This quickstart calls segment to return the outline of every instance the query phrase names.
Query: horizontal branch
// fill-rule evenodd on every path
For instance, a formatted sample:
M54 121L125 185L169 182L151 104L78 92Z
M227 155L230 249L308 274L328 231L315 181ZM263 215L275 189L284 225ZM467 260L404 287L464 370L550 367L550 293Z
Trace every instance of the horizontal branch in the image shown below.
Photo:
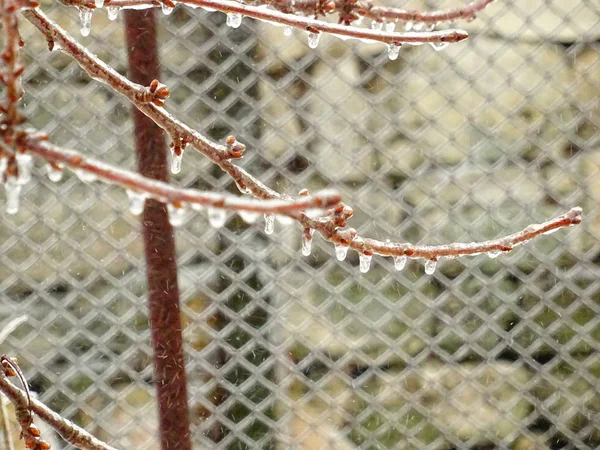
M275 24L296 28L311 33L327 33L333 36L344 39L351 38L371 42L378 42L397 45L405 44L439 43L454 43L462 41L468 37L467 31L459 30L447 30L431 32L399 32L381 31L340 24L335 24L320 20L265 8L264 6L253 6L229 0L184 0L179 3L194 7L200 7L210 10L220 11L227 14L236 14ZM156 0L105 0L105 5L115 8L132 8L155 7L161 6L163 4ZM67 4L76 5L78 1L70 0ZM83 6L89 3L85 0L79 0Z
M222 194L191 189L185 189L145 177L139 174L87 157L76 151L64 149L38 139L29 139L25 137L17 142L22 149L56 164L62 164L74 170L82 170L106 182L119 185L125 188L171 204L185 203L235 211L245 211L264 214L276 214L291 215L309 209L325 209L333 207L340 203L341 199L340 195L330 190L317 193L312 196L305 196L295 199L276 198L271 200L254 200L228 194Z
M25 392L13 385L8 379L4 372L0 370L0 390L15 406L15 410L22 411L30 411L36 414L42 420L48 424L66 441L76 447L83 450L116 450L116 449L101 441L90 434L67 419L54 412L42 403L34 398L28 399Z
M328 216L313 218L304 213L289 214L301 224L304 230L304 239L310 241L312 237L311 230L316 230L326 239L340 248L347 247L338 254L341 260L348 247L356 250L362 257L369 258L375 254L403 259L410 258L422 258L433 263L443 257L447 258L484 253L494 256L509 251L515 246L542 234L551 232L560 228L581 223L581 208L574 208L566 214L540 225L533 225L518 233L500 239L478 243L463 243L432 246L385 242L359 236L353 228L345 229L347 221L353 214L352 209L345 205L340 204L328 212ZM25 16L48 36L52 37L60 42L65 41L71 43L62 50L71 55L88 73L96 73L95 79L126 95L137 107L140 102L123 92L126 88L127 83L113 83L111 78L103 72L97 72L94 68L97 58L91 55L64 31L50 21L38 11L26 11ZM208 141L209 151L203 146L194 146L230 176L242 190L260 199L282 199L283 197L237 165L230 158L223 158L221 153L212 150L218 148L218 144ZM194 0L195 4L201 3L208 4L209 0ZM112 0L111 4L118 1L136 1L134 0Z
M407 22L436 24L444 22L451 22L457 20L465 20L470 21L475 19L478 13L495 0L475 0L463 7L452 9L431 11L425 12L413 10L407 10L396 8L381 6L371 6L367 8L365 16L374 20L401 20Z

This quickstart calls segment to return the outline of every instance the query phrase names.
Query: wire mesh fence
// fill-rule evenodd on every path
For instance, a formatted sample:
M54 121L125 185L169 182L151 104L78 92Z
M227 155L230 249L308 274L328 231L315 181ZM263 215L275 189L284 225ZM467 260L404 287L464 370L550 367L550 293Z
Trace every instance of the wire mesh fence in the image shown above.
M397 271L391 261L375 257L368 273L360 273L355 252L340 262L332 245L315 237L310 257L301 255L301 230L287 223L277 223L274 235L265 235L262 223L250 224L231 214L222 228L212 228L203 212L191 213L176 234L194 445L199 448L359 449L594 449L600 447L600 229L600 6L595 0L496 1L473 22L458 25L471 33L470 39L437 52L427 46L402 48L398 60L390 60L384 47L323 37L316 49L308 48L305 35L284 36L283 29L245 19L239 29L225 26L225 15L180 7L160 19L160 34L163 80L172 93L167 106L188 124L218 140L232 133L249 146L241 165L280 193L336 187L356 212L351 225L367 236L428 243L490 239L580 205L586 212L582 226L538 239L509 254L440 261L432 276L416 261ZM34 390L48 405L118 448L158 448L139 218L130 215L123 190L67 175L59 183L48 181L40 164L33 182L24 187L23 204L17 216L2 215L0 230L1 318L28 317L4 343L2 352L17 356ZM64 53L47 51L46 41L24 22L26 115L56 143L81 150L123 167L135 167L128 103L88 77ZM90 36L80 41L123 74L126 70L122 24L97 11ZM233 182L201 156L186 152L183 169L172 181L181 186L238 192ZM79 34L76 11L49 2L41 7L73 34ZM438 8L459 6L449 2L403 2L403 7Z

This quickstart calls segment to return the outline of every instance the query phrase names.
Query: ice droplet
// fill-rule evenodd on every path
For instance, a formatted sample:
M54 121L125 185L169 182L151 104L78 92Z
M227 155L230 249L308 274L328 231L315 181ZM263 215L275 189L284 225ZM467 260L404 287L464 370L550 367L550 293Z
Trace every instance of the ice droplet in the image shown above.
M415 31L420 31L424 30L425 26L425 23L421 22L418 22L414 24L412 28Z
M397 22L386 22L384 26L386 32L393 32L395 31L396 23Z
M242 15L238 13L229 12L231 13L227 13L226 24L230 27L235 29L240 27L240 26L242 22Z
M180 173L181 169L181 165L184 151L183 152L183 148L178 156L175 152L173 148L171 148L171 170L172 174L176 174Z
M433 275L436 269L437 262L433 260L427 260L425 263L425 273L428 275Z
M85 37L89 35L91 30L92 12L90 8L85 7L81 7L79 11L80 25L80 31L81 35Z
M198 212L203 210L204 208L204 206L202 204L198 203L191 203L190 205L192 210L196 211Z
M425 31L430 32L434 30L436 25L436 23L428 23L430 24L425 24Z
M185 207L176 207L172 204L168 203L167 207L169 214L169 222L173 227L177 227L181 226L184 222L187 212Z
M497 249L493 249L495 250L490 250L487 254L489 258L494 259L501 255L502 251Z
M46 165L47 170L47 174L50 181L54 182L58 182L62 179L63 175L63 170L60 168L56 168L50 164Z
M163 0L161 3L161 8L164 15L170 15L172 12L174 8L170 6L167 5Z
M275 216L272 214L264 214L265 226L265 233L269 235L273 233L274 231Z
M407 259L407 257L403 255L404 256L394 256L393 258L394 262L394 266L397 271L399 271L403 270L406 265Z
M302 246L302 254L305 256L310 256L312 249L312 237L314 233L314 229L310 229L307 237L307 233L303 233Z
M346 258L348 251L349 247L348 246L340 245L336 245L335 247L335 251L336 257L338 261L342 261Z
M372 255L360 254L359 259L359 268L361 273L366 273L369 271L372 258Z
M373 20L370 25L371 29L375 31L381 31L383 26L383 22L379 21Z
M103 8L104 4L104 0L95 0L95 4L96 8Z
M30 154L21 153L17 153L15 156L17 162L19 175L18 176L17 182L22 185L27 184L31 179L31 173L33 166L33 160Z
M289 26L284 26L283 31L284 36L288 37L292 35L293 31L293 28Z
M126 192L129 202L129 210L131 214L135 215L139 215L143 212L146 196L146 194L127 189Z
M392 44L388 44L388 56L390 60L395 60L398 58L401 45L393 43Z
M430 46L436 51L440 51L446 48L449 44L448 42L429 42Z
M405 23L405 31L410 31L412 30L414 25L412 21L409 21Z
M315 33L312 32L308 33L308 46L313 49L317 48L320 38L320 33Z
M86 183L90 183L96 181L97 178L96 175L91 172L81 169L74 169L74 172L79 179L83 182Z
M18 180L14 177L9 177L5 183L6 199L6 205L5 210L7 214L13 215L17 213L19 209L20 205L20 194L22 187L18 182Z
M107 15L109 20L113 21L117 19L119 11L119 9L118 7L108 6L107 11Z
M256 221L260 215L261 214L249 211L238 211L239 216L247 223L250 224L255 223Z
M225 225L227 217L225 209L216 208L208 208L208 217L209 223L212 227L216 228L220 228Z

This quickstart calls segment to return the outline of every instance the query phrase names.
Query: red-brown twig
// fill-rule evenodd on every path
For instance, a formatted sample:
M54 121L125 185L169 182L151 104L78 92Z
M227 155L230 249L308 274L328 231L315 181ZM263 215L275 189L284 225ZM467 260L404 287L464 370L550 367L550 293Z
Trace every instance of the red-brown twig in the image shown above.
M51 410L43 404L34 398L28 399L27 395L20 389L15 386L8 380L7 375L13 375L2 370L0 373L0 390L15 406L15 410L17 413L17 419L22 429L24 439L27 447L34 450L48 450L50 447L46 442L40 439L39 429L32 422L31 412L35 414L42 420L55 429L64 440L78 448L84 450L117 450L112 447L97 439L81 428ZM3 361L9 359L3 356Z
M229 0L186 0L179 2L194 7L201 7L211 10L237 14L272 23L296 28L311 33L326 33L343 39L350 38L359 39L372 42L379 42L398 45L405 43L409 44L432 43L452 43L459 42L467 38L468 34L462 30L446 30L431 32L396 32L380 31L346 25L334 24L319 20L264 8L260 6L252 6ZM118 8L138 8L144 6L152 6L157 7L162 4L156 0L111 0L105 4ZM88 5L87 0L70 0L69 5Z
M445 22L451 22L457 20L465 20L470 21L475 19L478 13L495 0L475 0L463 7L445 10L440 10L425 12L380 6L372 6L367 9L365 16L375 20L398 20L416 23L431 23L435 24Z
M347 220L352 214L351 208L338 205L326 217L312 218L305 214L299 213L293 216L302 226L304 230L316 230L327 240L338 246L348 246L361 254L369 256L374 254L397 257L422 258L433 262L443 257L447 258L484 253L493 255L508 251L515 245L556 229L580 223L582 210L574 207L568 214L556 218L540 226L530 226L526 230L504 238L478 243L464 243L432 246L385 242L358 236L355 229L344 229ZM63 50L70 55L88 72L97 73L96 79L109 85L119 93L127 89L126 83L114 83L111 77L95 71L95 65L102 64L63 30L53 23L37 10L24 11L24 16L45 34L60 43L69 43ZM204 147L196 148L229 175L236 183L258 199L277 199L282 197L229 159L217 156L214 151L204 151ZM139 102L132 100L137 107ZM217 144L212 143L215 148Z
M332 207L340 203L341 199L340 195L332 191L323 191L312 196L290 199L254 200L228 194L222 194L191 189L184 189L173 185L148 178L134 172L122 169L87 157L73 150L64 149L38 139L31 139L25 135L16 142L25 150L56 164L62 164L76 170L84 170L104 181L119 185L139 193L147 194L149 198L154 198L167 203L176 204L184 203L237 211L245 211L264 214L292 214L309 209L324 209Z

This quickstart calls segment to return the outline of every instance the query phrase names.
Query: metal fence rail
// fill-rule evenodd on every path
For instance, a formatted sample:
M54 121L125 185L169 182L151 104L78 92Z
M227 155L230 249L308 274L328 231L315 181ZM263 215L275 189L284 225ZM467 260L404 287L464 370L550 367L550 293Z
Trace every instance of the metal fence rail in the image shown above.
M282 29L245 19L238 30L225 26L225 15L180 7L161 19L160 34L164 81L172 91L167 107L188 124L218 140L232 133L249 146L242 165L281 193L335 186L356 212L351 225L367 236L426 243L495 238L579 205L586 211L583 225L543 237L499 258L477 257L441 261L432 276L417 261L396 272L391 261L375 257L368 274L359 273L356 253L338 262L333 246L315 237L310 257L300 254L301 232L295 225L277 224L274 235L264 235L262 223L248 224L231 215L223 228L211 228L204 213L194 212L176 232L195 447L215 449L296 448L304 450L399 449L595 449L600 447L600 170L600 6L596 0L498 0L473 22L456 24L470 32L470 39L437 52L428 46L402 48L398 59L390 62L384 47L322 37L317 49L309 49L304 35L283 36ZM17 356L34 390L50 406L119 448L158 448L139 221L129 213L123 190L67 175L59 184L49 181L41 164L33 182L25 186L20 214L0 217L0 319L28 316L3 345L3 352ZM128 103L86 76L65 54L47 51L45 40L24 23L26 115L56 143L83 150L123 167L134 167ZM94 13L91 36L81 41L117 70L126 71L121 19L111 22L103 11ZM233 183L207 161L189 151L174 182L182 186L237 192ZM75 35L79 35L76 11L50 2L41 6ZM460 0L404 3L398 6L429 8L457 7Z

